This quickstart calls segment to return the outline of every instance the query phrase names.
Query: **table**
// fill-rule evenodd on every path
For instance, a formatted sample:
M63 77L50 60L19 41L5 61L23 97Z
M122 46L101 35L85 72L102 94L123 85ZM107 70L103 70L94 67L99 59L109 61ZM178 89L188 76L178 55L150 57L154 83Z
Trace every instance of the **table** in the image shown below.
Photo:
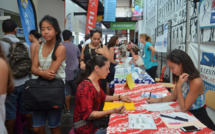
M145 84L154 84L155 82L151 77L151 76L146 73L148 72L146 72L142 69L138 67L134 67L134 72L132 73L132 77L134 81L134 83ZM109 88L113 88L115 84L124 84L126 81L126 76L131 72L131 68L129 67L124 67L118 68L120 67L116 67L116 70L114 80L110 82L109 87Z
M160 134L169 134L167 133L175 134L184 133L182 130L178 129L173 129L167 128L165 124L163 122L160 117L160 114L163 113L167 114L173 112L179 112L180 110L179 104L177 102L173 104L170 105L176 109L172 110L153 112L148 111L141 106L141 105L146 104L145 102L145 98L141 97L141 93L144 92L150 92L157 93L155 92L170 94L165 88L163 85L159 84L138 84L131 90L127 89L123 89L124 85L125 84L116 84L115 87L115 91L114 95L118 96L119 95L130 96L135 106L135 110L131 111L125 111L125 113L121 114L111 114L110 117L109 124L107 130L107 134L134 134L132 133L139 134L146 133L155 134L153 133ZM156 130L133 129L129 129L128 116L128 114L151 114L158 129ZM195 133L200 134L205 133L212 134L213 132L211 129L207 128L202 128L201 131L192 132ZM192 115L189 111L188 114Z

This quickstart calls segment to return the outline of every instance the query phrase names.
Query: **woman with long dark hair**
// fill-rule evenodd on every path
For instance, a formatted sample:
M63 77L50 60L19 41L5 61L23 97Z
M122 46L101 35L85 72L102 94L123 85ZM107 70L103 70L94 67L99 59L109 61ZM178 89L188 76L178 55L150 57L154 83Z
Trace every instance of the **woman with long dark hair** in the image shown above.
M47 41L38 46L37 44L35 54L33 61L32 68L32 73L35 75L40 76L46 79L51 80L55 78L61 79L65 80L65 55L66 51L64 46L61 43L61 37L60 35L61 33L59 25L57 19L51 16L47 15L41 20L39 24L42 36L42 37ZM33 114L33 126L36 132L40 134L44 134L45 132L45 127L44 127L46 119L48 119L48 126L51 130L52 134L60 134L60 127L59 127L61 119L61 114L62 110L50 110L48 111L34 111Z
M75 96L75 100L74 117L73 122L74 128L77 134L82 134L86 133L88 134L99 133L105 133L104 130L101 132L102 130L95 128L93 128L92 121L99 118L112 113L123 113L125 109L125 107L123 106L109 110L105 111L99 111L101 104L106 101L116 101L120 100L128 102L132 102L130 98L126 96L110 96L105 94L101 87L101 82L100 84L99 79L103 79L106 78L109 72L110 63L107 58L101 55L97 56L94 56L91 61L90 59L86 64L85 71L81 73L81 77L79 77L78 83L79 85Z
M2 49L1 44L0 45L0 75L1 73L0 78L0 133L3 134L7 134L7 131L5 125L6 112L5 107L5 103L6 97L10 95L12 92L13 94L14 87L12 78L12 74L8 63L4 53Z
M205 125L209 128L215 130L215 127L213 123L209 117L204 107L205 96L204 95L204 84L200 76L199 72L195 67L192 60L191 59L188 54L181 50L172 50L167 57L167 63L170 68L170 70L173 74L173 82L175 83L175 87L173 93L165 97L159 98L151 98L153 97L147 99L148 103L166 102L171 101L178 99L180 110L183 112L189 111L198 119Z

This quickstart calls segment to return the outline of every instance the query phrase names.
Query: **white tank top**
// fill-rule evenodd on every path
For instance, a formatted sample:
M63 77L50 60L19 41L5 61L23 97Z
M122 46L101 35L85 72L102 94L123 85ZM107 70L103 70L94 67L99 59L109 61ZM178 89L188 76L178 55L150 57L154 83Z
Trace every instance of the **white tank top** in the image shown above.
M137 66L141 66L144 65L143 59L139 56L138 55L139 58L136 62Z
M5 121L6 115L5 106L6 94L2 94L1 96L0 94L0 134L8 134L5 126Z

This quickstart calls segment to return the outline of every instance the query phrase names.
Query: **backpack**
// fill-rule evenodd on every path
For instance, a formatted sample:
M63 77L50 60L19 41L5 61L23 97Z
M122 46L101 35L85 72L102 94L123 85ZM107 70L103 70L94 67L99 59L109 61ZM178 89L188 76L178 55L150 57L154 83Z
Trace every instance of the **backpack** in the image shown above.
M30 74L31 68L31 66L32 62L28 52L27 47L22 43L24 43L23 41L17 42L13 42L9 39L8 38L4 38L0 40L9 43L11 45L9 49L9 53L7 57L8 57L9 61L9 63L12 73L13 77L16 79L22 78Z

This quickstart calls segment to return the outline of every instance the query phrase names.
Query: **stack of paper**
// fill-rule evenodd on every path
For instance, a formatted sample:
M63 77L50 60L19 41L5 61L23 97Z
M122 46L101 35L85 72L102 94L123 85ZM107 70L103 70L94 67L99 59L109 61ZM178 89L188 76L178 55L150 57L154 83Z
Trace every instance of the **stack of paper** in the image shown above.
M160 103L146 104L142 105L142 107L146 109L148 111L164 111L168 110L172 110L176 109L172 107L169 105L174 103L176 102L163 102L165 103Z
M117 108L123 105L124 103L124 105L127 111L128 110L135 110L134 103L133 102L129 103L123 102L105 102L105 104L103 110L105 111L106 110L110 110L114 108Z
M148 114L129 114L129 128L134 129L157 129L156 125L152 117L152 115Z
M151 93L151 97L155 98L159 98L167 96L167 94L165 93ZM149 97L150 93L151 92L143 92L141 95L141 97Z

